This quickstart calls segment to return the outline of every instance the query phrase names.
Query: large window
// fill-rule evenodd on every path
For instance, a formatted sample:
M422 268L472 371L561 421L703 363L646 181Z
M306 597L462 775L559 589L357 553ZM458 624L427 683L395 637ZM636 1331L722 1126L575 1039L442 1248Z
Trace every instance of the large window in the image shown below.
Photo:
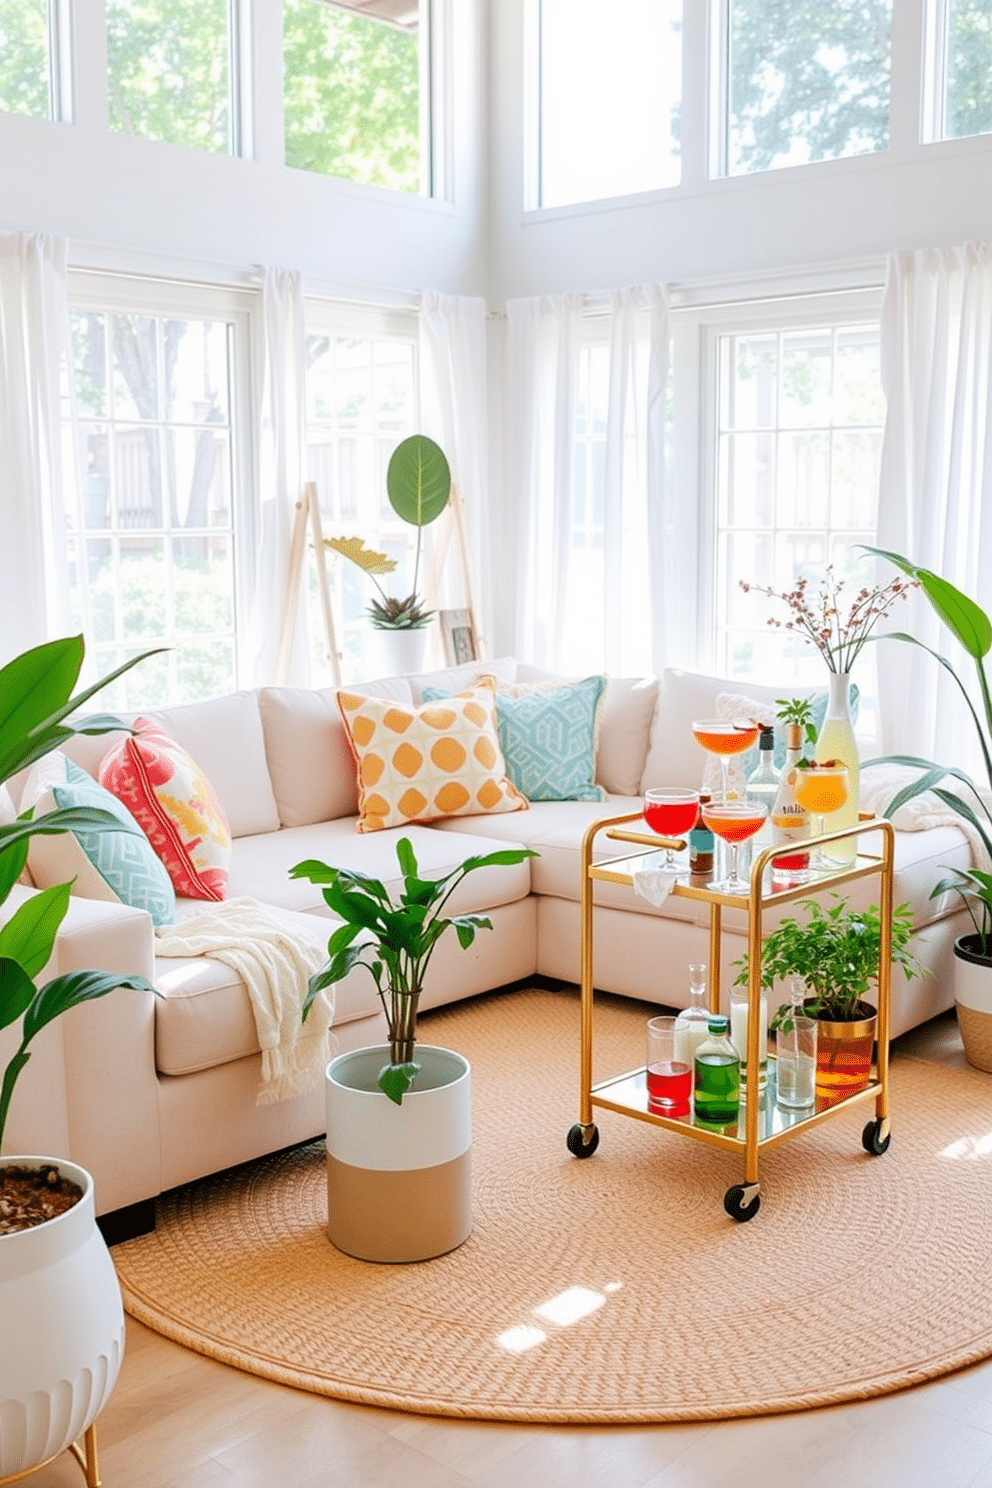
M395 445L417 427L416 321L411 317L368 316L315 305L308 315L307 425L308 479L316 483L325 537L354 536L397 562L396 570L380 579L387 593L399 595L411 592L416 530L396 517L386 494L386 468ZM369 675L371 635L367 606L376 593L371 579L342 556L329 551L327 565L343 679L348 683ZM318 594L316 566L311 552L308 558L309 629L315 679L330 680ZM424 568L422 564L418 589L423 592Z
M934 113L931 134L937 140L992 133L992 11L987 0L932 0L932 32L929 70L934 82Z
M63 121L71 117L69 86L71 77L69 12L66 0L5 0L0 7L0 110Z
M321 0L283 0L285 163L292 167L365 184L416 193L430 194L430 54L427 0L357 0L345 5Z
M539 92L539 177L531 206L549 207L652 190L678 184L680 177L680 115L682 91L682 0L563 0L537 0L537 84Z
M879 326L876 318L831 317L798 324L757 326L715 334L712 344L718 387L714 433L715 504L714 647L716 669L721 675L804 684L823 682L823 664L812 646L788 629L768 625L769 619L788 620L785 607L754 591L742 592L740 580L780 592L791 589L800 574L817 583L830 564L852 597L873 571L857 545L874 542L884 406L879 364ZM873 728L871 666L867 658L857 679L865 695L862 729Z
M885 149L888 145L891 47L891 0L856 0L825 4L815 0L726 0L725 66L725 136L722 142L725 158L715 164L729 175L843 157Z
M108 117L112 131L219 153L233 152L237 109L232 94L232 69L228 0L106 0Z
M66 466L79 472L79 489L68 491L67 518L72 598L81 627L88 620L97 672L106 673L136 651L158 646L171 648L122 679L108 705L139 707L220 695L236 687L236 490L242 416L238 374L245 343L243 317L178 299L175 308L150 309L145 296L128 306L126 292L117 297L74 295L72 388L65 398Z

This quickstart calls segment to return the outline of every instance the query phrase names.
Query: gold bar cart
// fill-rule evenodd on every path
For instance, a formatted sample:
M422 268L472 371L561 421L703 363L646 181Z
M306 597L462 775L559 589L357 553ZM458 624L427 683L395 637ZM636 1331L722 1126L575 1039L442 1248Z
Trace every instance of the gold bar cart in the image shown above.
M650 866L666 846L683 846L643 830L643 815L637 813L594 821L584 835L582 855L581 916L581 1032L579 1121L568 1131L567 1149L580 1159L594 1154L600 1137L592 1116L595 1108L610 1110L736 1154L743 1159L743 1181L728 1188L724 1197L725 1212L740 1223L752 1219L760 1207L759 1150L788 1141L858 1101L875 1100L875 1117L862 1131L862 1145L871 1156L883 1154L891 1137L888 1092L894 829L888 820L862 814L856 825L807 840L811 848L856 837L856 855L852 866L813 872L808 882L782 890L766 886L767 870L775 857L796 852L795 843L763 849L753 860L749 896L726 895L678 878L671 894L709 905L710 1011L719 1011L723 909L730 908L746 911L749 973L748 1067L757 1070L760 1044L761 961L764 911L873 875L879 878L880 935L876 1061L867 1085L837 1099L818 1096L811 1110L782 1110L775 1102L774 1056L769 1056L768 1089L760 1092L757 1080L748 1080L737 1123L720 1129L696 1125L692 1109L687 1117L666 1117L649 1109L644 1067L592 1084L594 1005L593 966L594 887L597 881L632 886L637 869ZM628 846L623 855L595 860L595 843L600 835ZM862 852L861 838L870 835L881 839L880 851Z

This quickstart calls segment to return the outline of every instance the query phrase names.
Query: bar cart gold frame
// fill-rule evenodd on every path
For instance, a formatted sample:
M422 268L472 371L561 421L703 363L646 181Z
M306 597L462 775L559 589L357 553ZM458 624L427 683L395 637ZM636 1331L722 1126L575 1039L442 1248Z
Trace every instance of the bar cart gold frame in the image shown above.
M813 872L808 882L784 889L766 888L766 870L776 857L796 853L795 842L764 849L753 859L748 896L730 895L678 878L671 890L672 895L709 905L710 1011L719 1011L723 910L727 907L746 911L748 919L749 1012L747 1062L752 1071L758 1067L760 1043L759 1021L764 911L770 906L778 907L874 874L879 878L880 941L877 986L877 1057L867 1085L829 1102L818 1097L813 1110L774 1117L771 1084L766 1092L760 1091L756 1080L749 1080L744 1098L744 1131L699 1126L692 1117L665 1117L648 1108L644 1068L592 1084L594 1001L593 970L594 887L597 881L632 886L637 868L661 849L685 845L631 826L644 821L641 812L592 822L583 837L581 900L581 1033L579 1122L568 1131L567 1148L577 1157L592 1156L600 1137L592 1118L594 1109L610 1110L743 1156L743 1182L729 1187L723 1200L726 1213L741 1223L754 1217L760 1206L759 1149L788 1141L857 1102L875 1100L875 1117L862 1131L862 1145L871 1156L883 1154L891 1138L888 1091L894 831L890 821L862 813L856 825L808 839L810 849L855 837L856 851L853 865ZM639 851L594 862L595 842L602 832L611 840L634 846ZM869 833L881 837L881 851L862 854L860 839ZM765 1131L760 1131L763 1102Z

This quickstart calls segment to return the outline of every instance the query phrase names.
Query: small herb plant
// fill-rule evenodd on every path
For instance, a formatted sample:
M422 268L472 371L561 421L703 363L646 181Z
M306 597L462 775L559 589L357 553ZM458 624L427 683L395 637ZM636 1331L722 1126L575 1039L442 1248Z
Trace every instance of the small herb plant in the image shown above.
M345 922L333 930L328 943L329 963L311 977L303 1009L304 1021L319 992L343 979L356 966L364 966L374 980L388 1025L390 1061L378 1074L378 1087L398 1105L421 1067L414 1060L417 1011L428 963L441 936L452 927L463 950L471 946L478 930L493 928L490 919L476 915L442 917L442 909L462 879L479 868L515 865L538 854L528 849L506 849L466 859L460 866L438 880L421 879L412 843L404 836L395 846L404 886L396 903L381 880L309 859L290 869L290 876L321 885L327 906Z
M834 894L835 903L826 908L816 898L800 901L810 918L803 922L788 916L764 939L762 958L762 986L769 990L776 979L802 976L811 995L806 1001L805 1012L816 1018L841 1022L872 1015L874 1009L865 1010L863 999L877 979L881 938L881 917L877 905L861 910L847 909L848 900ZM924 973L919 961L904 949L912 933L912 914L908 904L902 904L892 912L892 962L901 966L907 979ZM782 1004L771 1023L772 1030L780 1029L792 1012L792 1004ZM748 955L733 963L740 969L734 985L745 985L748 980Z
M785 725L800 725L805 742L815 745L817 734L812 718L812 704L808 698L780 698L775 700L778 705L777 716Z

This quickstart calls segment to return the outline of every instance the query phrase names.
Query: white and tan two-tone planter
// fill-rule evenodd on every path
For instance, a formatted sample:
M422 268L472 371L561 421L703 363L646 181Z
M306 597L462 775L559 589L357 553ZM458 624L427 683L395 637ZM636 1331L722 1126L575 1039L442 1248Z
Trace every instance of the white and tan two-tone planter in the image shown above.
M389 1046L374 1046L340 1055L329 1063L326 1076L328 1233L335 1247L359 1259L381 1262L413 1262L444 1254L462 1244L471 1233L471 1076L469 1062L451 1050L418 1044L414 1056L422 1069L398 1106L376 1086L377 1075L389 1059Z
M957 1018L968 1062L974 1067L992 1073L992 956L982 954L982 938L976 934L959 937L954 945L954 986Z

